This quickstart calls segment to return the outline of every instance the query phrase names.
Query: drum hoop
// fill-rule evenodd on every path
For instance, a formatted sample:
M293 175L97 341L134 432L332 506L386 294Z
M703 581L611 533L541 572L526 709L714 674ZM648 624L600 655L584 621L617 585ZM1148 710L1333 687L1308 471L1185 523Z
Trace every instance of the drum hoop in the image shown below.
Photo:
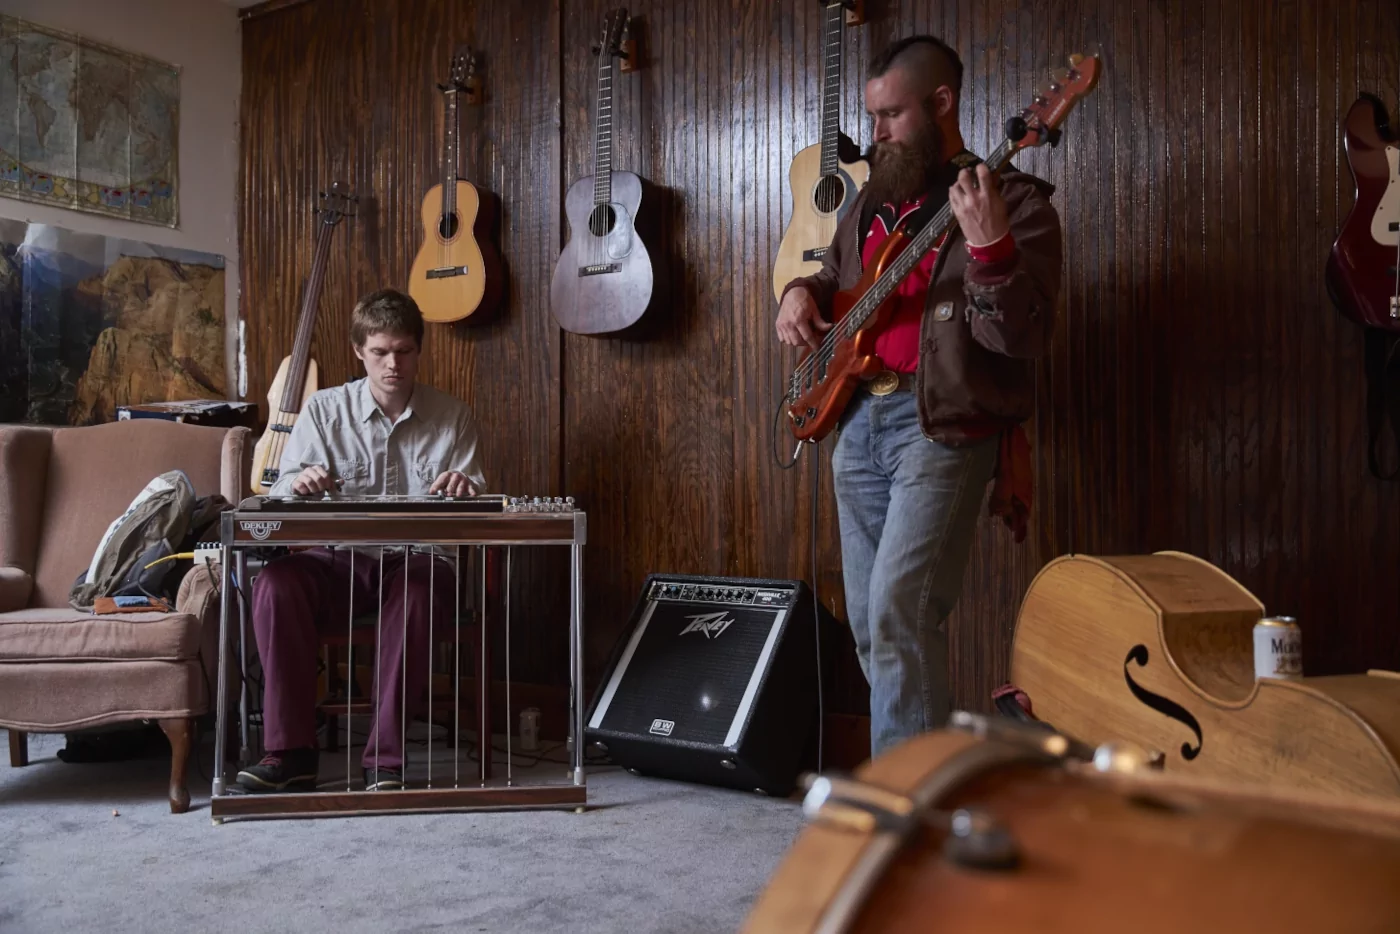
M1061 761L1058 757L1036 749L994 741L982 741L961 749L925 777L908 796L914 806L908 821L899 826L884 825L873 833L851 870L820 914L814 934L841 934L851 927L887 868L908 838L922 826L920 815L934 808L940 800L967 782L989 771L1019 764L1051 765ZM892 790L871 782L865 782L889 794Z

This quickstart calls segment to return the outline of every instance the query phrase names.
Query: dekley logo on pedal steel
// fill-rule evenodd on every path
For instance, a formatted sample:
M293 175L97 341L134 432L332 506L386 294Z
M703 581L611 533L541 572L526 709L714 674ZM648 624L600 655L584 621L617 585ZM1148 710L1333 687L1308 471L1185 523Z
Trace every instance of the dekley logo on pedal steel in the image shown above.
M239 523L242 530L249 533L256 541L264 541L274 532L280 529L281 521L243 521Z
M683 635L693 632L699 632L705 635L706 639L717 638L735 621L731 618L726 620L727 610L715 613L699 614L685 617L692 621L678 635Z

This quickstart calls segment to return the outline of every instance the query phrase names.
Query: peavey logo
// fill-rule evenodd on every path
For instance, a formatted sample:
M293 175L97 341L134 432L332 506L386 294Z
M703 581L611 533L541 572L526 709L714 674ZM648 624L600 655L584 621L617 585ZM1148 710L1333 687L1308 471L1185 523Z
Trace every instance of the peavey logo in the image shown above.
M663 719L654 719L650 727L649 732L653 734L664 736L670 736L674 730L675 722Z
M696 631L704 634L707 639L716 638L724 632L735 621L731 618L726 620L726 611L716 613L700 614L685 617L691 620L690 624L681 631L680 636Z
M253 538L258 541L265 541L274 532L280 529L281 521L241 521L240 526L243 531L250 533Z

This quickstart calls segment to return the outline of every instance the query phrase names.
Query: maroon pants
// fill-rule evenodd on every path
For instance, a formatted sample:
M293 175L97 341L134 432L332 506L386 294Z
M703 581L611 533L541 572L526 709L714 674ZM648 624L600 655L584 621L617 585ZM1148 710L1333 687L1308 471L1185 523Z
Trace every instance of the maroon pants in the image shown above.
M347 632L352 607L355 619L377 616L378 659L375 668L375 717L362 759L365 768L403 766L404 696L410 716L419 709L429 676L429 608L436 642L452 630L456 608L455 580L450 562L415 553L405 574L405 554L385 553L382 564L376 554L354 553L346 549L315 548L273 561L256 577L253 594L253 623L264 676L264 747L271 752L314 746L319 633Z

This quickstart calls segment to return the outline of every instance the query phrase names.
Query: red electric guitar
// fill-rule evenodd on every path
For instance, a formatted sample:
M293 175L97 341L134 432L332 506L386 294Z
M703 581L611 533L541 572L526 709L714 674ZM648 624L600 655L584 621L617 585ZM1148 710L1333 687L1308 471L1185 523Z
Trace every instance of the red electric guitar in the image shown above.
M1326 283L1333 301L1343 315L1366 327L1400 331L1400 143L1391 129L1385 107L1378 98L1365 93L1351 106L1344 123L1344 138L1347 162L1355 187L1355 202L1333 246L1326 269Z
M806 353L790 378L785 401L791 432L800 441L819 441L833 430L859 384L870 379L885 368L873 348L894 306L887 300L905 278L956 223L950 205L944 205L937 215L913 236L901 228L891 233L857 284L833 297L832 319L836 322L819 347ZM1088 94L1098 82L1101 66L1098 57L1070 56L1068 71L1056 77L1019 116L1007 121L1008 136L985 161L990 172L999 172L1020 149L1058 142L1060 125L1081 96Z

